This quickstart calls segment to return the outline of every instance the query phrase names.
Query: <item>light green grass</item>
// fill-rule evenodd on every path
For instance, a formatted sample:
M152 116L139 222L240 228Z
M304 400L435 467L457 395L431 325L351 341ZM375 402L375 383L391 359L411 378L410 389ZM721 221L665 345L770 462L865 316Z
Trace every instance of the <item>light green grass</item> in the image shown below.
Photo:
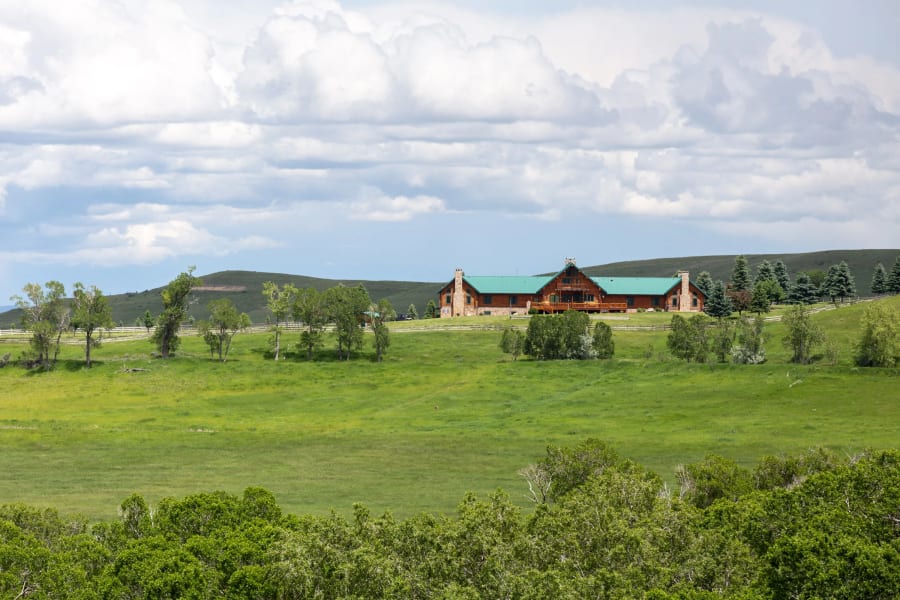
M152 347L146 340L110 342L95 352L96 368L83 370L78 346L66 346L58 369L41 375L10 366L0 371L0 503L19 501L83 513L94 519L113 519L115 506L132 491L142 493L153 503L166 496L221 489L236 493L253 484L271 489L285 509L298 513L345 512L356 501L403 516L423 511L451 511L466 491L486 492L502 486L520 500L525 489L516 471L541 455L546 444L574 444L590 436L600 438L671 480L674 467L714 451L750 466L763 454L800 451L821 444L850 454L866 447L897 447L900 418L900 382L897 369L859 369L852 366L852 346L862 307L857 305L814 316L840 344L839 365L790 366L779 341L781 324L768 325L770 363L755 366L689 365L667 358L664 331L616 331L617 358L612 361L513 362L499 352L497 330L400 332L400 322L385 363L374 363L368 354L347 364L334 361L328 349L318 362L264 360L266 334L238 336L228 364L211 363L198 338L187 339L179 356L166 362L149 358ZM16 353L22 345L6 344L0 351ZM147 371L122 373L123 366Z

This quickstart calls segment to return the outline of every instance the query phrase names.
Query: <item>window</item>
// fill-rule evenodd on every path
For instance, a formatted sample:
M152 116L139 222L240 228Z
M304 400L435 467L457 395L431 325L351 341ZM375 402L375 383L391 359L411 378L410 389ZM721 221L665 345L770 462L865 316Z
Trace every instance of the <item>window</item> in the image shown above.
M585 294L584 299L585 302L594 302L595 299L593 294Z
M671 306L676 307L678 304L678 297L675 295L674 294L671 298Z
M487 305L492 304L492 295L484 295L482 298L482 303Z
M452 296L451 294L447 294L445 297L445 304L449 304L448 305L452 303Z
M550 302L552 303L556 303L560 300L559 299L558 295L554 294L551 294L550 297Z
M692 298L692 306L694 307L698 307L699 302L698 301L698 297L695 295L693 295Z
M562 283L565 284L571 284L572 282L572 278L570 277L563 277L562 279Z
M626 299L626 306L630 308L634 306L634 297L632 296L627 296Z
M510 305L514 305L518 304L518 297L514 295L509 297L509 303Z
M472 302L472 296L468 294L466 294L466 304L471 304Z

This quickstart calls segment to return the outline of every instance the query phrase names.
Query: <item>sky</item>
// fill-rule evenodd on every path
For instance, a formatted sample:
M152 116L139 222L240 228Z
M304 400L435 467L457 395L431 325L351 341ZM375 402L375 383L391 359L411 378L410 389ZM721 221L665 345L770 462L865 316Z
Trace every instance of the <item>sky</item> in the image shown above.
M712 254L769 253L900 246L900 4L892 0L740 2L462 0L457 2L165 0L0 0L0 306L29 282L96 285L108 294L154 289L194 265L197 275L236 268L343 279L449 281L456 266L473 275L528 274L557 270L569 256L585 266L624 260Z

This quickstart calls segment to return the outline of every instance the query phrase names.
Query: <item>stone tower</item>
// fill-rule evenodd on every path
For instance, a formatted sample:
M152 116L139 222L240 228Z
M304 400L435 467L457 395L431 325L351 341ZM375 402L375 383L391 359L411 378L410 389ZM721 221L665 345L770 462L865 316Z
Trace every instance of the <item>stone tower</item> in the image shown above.
M465 293L463 281L464 272L463 272L462 268L455 268L455 276L452 301L452 316L463 316L465 313Z
M692 296L689 287L689 271L679 271L678 275L681 279L681 286L679 296L679 312L693 312Z

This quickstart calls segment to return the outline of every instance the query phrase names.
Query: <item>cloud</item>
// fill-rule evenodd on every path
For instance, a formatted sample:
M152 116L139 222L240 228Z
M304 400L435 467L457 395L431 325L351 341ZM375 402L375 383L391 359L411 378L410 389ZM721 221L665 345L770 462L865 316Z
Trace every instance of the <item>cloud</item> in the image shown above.
M835 58L821 34L807 25L757 12L716 9L612 10L589 5L538 15L461 8L444 4L367 4L358 12L332 1L288 2L263 13L258 5L228 4L229 23L217 22L216 10L197 10L198 2L123 0L116 3L35 1L19 6L0 4L0 227L8 248L27 248L14 259L100 264L145 264L185 256L232 256L356 228L374 231L413 221L425 227L446 218L486 227L515 223L529 237L542 225L557 245L570 243L564 223L595 223L598 228L618 218L686 224L728 232L734 244L757 244L752 227L763 227L768 244L805 242L818 248L859 242L895 239L900 220L900 67L861 55Z

